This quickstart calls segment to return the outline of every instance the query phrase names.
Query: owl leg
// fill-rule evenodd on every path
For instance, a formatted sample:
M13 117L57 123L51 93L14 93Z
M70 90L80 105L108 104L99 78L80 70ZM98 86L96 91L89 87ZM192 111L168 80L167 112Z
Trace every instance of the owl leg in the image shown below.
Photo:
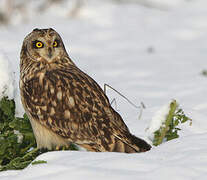
M78 146L76 144L70 143L70 144L62 146L55 146L54 150L59 151L60 151L63 150L61 151L68 150L79 150Z
M68 150L70 146L68 145L64 145L66 146L56 146L55 149L57 151L64 150L62 151L67 150Z

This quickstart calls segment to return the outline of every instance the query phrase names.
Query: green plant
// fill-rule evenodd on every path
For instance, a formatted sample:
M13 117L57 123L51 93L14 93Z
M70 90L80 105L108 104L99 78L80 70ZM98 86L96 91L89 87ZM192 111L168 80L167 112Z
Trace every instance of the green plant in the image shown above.
M168 141L179 137L178 132L178 131L182 130L178 127L179 124L184 123L188 121L190 121L190 126L192 123L192 119L191 119L185 115L184 111L180 108L179 107L178 102L177 104L176 100L173 100L170 104L170 109L168 114L164 123L162 123L161 128L154 132L154 134L153 145L157 146L161 144L163 141L164 140Z
M202 75L207 76L207 70L203 70L201 73Z
M31 149L36 147L35 139L32 130L28 117L27 118L26 113L23 118L21 118L15 117L15 102L12 100L10 100L6 97L5 97L1 99L0 104L0 170L13 169L21 169L28 165L36 156L33 158L29 157L31 158L26 157L26 159L22 159Z

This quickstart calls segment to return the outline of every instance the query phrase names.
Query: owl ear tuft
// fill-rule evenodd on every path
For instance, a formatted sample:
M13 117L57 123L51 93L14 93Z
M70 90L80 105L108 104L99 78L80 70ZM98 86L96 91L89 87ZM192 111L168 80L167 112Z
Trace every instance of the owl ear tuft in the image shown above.
M39 31L41 30L37 28L36 28L32 30L34 31L32 32Z
M56 31L52 28L47 29L50 31Z

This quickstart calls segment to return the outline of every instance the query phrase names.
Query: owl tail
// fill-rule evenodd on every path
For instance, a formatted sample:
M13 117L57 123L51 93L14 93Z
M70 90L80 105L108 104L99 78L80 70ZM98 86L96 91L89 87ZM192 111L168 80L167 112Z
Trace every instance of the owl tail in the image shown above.
M120 138L117 136L115 136L115 142L113 150L115 152L119 152L132 153L145 152L150 150L151 148L151 146L145 141L131 134L130 134L127 141L123 140L125 139ZM130 142L132 143L127 143Z
M151 148L151 147L148 143L141 139L133 135L129 134L126 141L126 139L123 139L116 135L112 136L113 140L113 143L108 146L103 146L99 144L99 145L95 143L87 144L80 144L78 145L85 149L89 151L96 152L104 152L108 151L113 152L133 153L145 152L150 150Z

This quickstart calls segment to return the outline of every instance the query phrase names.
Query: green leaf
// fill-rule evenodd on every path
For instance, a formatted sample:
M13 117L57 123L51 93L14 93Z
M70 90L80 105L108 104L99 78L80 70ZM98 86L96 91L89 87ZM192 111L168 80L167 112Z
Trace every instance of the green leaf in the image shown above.
M8 98L4 97L0 102L0 107L3 113L9 117L11 118L14 117L15 111L15 104L13 100L8 100Z
M43 164L43 163L47 163L47 161L42 160L39 160L32 162L32 165Z

